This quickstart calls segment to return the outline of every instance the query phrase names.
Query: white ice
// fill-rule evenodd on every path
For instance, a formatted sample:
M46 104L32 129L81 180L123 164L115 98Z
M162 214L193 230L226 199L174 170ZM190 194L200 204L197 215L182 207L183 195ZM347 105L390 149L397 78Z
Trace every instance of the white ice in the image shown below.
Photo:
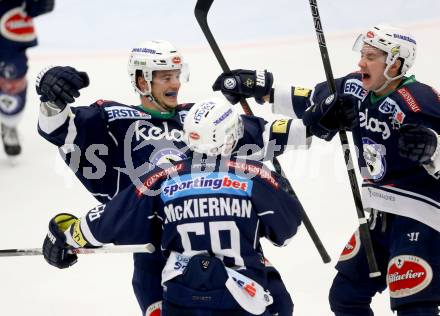
M82 92L75 105L87 105L100 98L115 100L129 104L138 103L126 73L127 56L131 46L140 41L150 39L168 39L181 49L191 69L191 80L181 88L180 102L192 102L211 95L211 84L221 70L193 17L194 1L124 1L97 0L93 1L58 1L54 12L35 20L41 45L29 51L30 58L28 100L26 112L20 127L24 152L13 165L0 150L0 249L41 247L49 219L58 212L71 212L79 216L97 204L61 160L55 147L42 139L36 131L39 102L33 85L37 74L46 65L69 65L88 72L92 84ZM280 271L295 302L295 316L331 316L327 300L328 290L335 272L333 267L344 245L358 224L338 138L330 143L315 141L310 151L299 151L285 154L280 160L317 231L333 260L327 265L322 263L303 226L287 248L277 248L264 242L266 255ZM141 315L131 289L132 260L130 255L108 255L80 256L78 264L66 270L59 270L47 264L42 257L0 258L0 315L43 315L47 316L100 315ZM325 78L313 27L308 1L223 0L214 3L209 18L212 29L231 68L266 68L274 72L277 84L294 84L309 87ZM418 57L413 71L419 80L438 87L438 39L440 3L436 0L414 1L344 1L319 2L331 63L336 77L357 69L357 54L351 51L352 42L361 28L385 21L411 28L418 41ZM390 315L387 291L373 299L373 307L377 315ZM255 113L270 118L269 108L252 103Z

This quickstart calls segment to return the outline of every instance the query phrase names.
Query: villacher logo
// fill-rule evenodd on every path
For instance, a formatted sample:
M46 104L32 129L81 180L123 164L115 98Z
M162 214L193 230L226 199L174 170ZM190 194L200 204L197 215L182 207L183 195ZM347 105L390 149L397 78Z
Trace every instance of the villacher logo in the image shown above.
M391 259L388 266L387 279L390 295L393 298L400 298L409 296L419 292L426 288L431 283L433 275L432 269L428 262L417 256L405 255L401 255Z

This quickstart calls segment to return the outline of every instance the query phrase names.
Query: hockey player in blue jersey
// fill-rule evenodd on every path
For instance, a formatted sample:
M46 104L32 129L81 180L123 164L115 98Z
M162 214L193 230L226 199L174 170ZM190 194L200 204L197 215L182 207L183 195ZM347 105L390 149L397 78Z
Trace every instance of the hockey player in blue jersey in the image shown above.
M66 162L89 191L102 203L108 202L120 191L133 183L139 185L139 178L157 164L169 161L176 161L187 157L187 148L183 140L182 123L192 104L177 104L177 98L181 82L187 79L188 71L181 55L171 44L165 41L148 41L134 48L131 54L128 67L130 79L140 98L141 104L136 106L127 105L112 101L98 101L89 106L70 106L82 88L88 86L89 79L86 73L78 71L71 67L54 67L41 71L37 83L37 91L41 96L41 101L38 131L45 139L58 146ZM308 146L309 140L306 136L305 127L300 119L266 121L258 117L241 116L244 127L244 133L236 150L246 144L253 144L247 148L262 148L260 158L282 153L288 147ZM133 279L134 291L143 312L160 308L161 293L160 274L164 261L158 254L134 254L135 265ZM276 302L272 306L274 314L289 315L293 309L292 301L277 272L273 271L270 286ZM268 93L263 87L254 87L254 93L262 96ZM263 80L272 81L271 74L262 72Z
M22 116L25 107L27 86L26 75L28 68L26 50L38 44L33 22L33 18L45 13L52 11L54 6L54 0L9 0L7 1L0 1L0 129L3 146L5 153L11 157L21 154L21 147L17 131L17 127Z
M238 113L225 100L209 99L194 105L187 115L184 127L184 138L191 149L195 151L195 157L158 166L141 178L140 186L130 185L104 205L92 210L79 219L73 215L65 213L56 215L50 222L48 235L45 239L43 247L44 258L51 264L60 267L68 267L76 262L77 256L66 254L70 247L98 247L106 243L125 244L141 244L160 240L160 248L167 262L161 274L164 294L162 316L174 315L211 316L271 315L266 307L272 303L271 293L267 289L267 279L264 255L259 240L263 236L279 246L285 245L296 232L301 222L300 202L284 190L286 180L259 162L229 157L243 135L243 125Z
M391 308L400 316L416 315L431 316L437 315L440 302L440 257L437 250L440 245L440 94L431 87L417 81L414 76L405 76L415 61L417 44L415 38L404 30L388 26L375 26L359 36L353 48L360 52L359 71L336 80L337 93L329 96L326 82L319 84L312 90L297 87L289 88L289 93L275 87L272 93L275 111L285 113L295 113L302 116L309 133L330 141L340 128L351 130L355 144L359 151L358 163L364 180L362 187L363 205L372 211L370 227L374 250L382 277L370 280L368 266L364 252L359 250L360 238L356 232L345 248L336 267L338 271L331 288L329 298L332 311L338 316L373 316L370 306L372 296L388 287L391 299ZM214 87L228 94L241 95L242 91L228 89L224 82L241 75L243 70L220 75Z

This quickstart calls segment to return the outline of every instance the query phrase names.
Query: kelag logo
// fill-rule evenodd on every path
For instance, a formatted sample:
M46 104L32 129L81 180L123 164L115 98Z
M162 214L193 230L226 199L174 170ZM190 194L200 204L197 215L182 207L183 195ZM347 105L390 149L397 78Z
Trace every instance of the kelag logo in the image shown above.
M215 172L208 175L204 174L189 174L181 176L179 179L172 179L165 181L162 185L161 196L164 201L168 201L176 198L190 195L211 194L223 193L228 194L244 196L249 195L252 189L252 182L248 179L239 177L232 174Z

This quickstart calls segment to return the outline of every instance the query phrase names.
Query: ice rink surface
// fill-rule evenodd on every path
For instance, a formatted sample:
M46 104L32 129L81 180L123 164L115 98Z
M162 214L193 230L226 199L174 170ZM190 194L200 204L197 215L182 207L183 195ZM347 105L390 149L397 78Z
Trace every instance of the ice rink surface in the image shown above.
M211 95L211 84L221 71L193 17L194 1L111 1L97 0L93 1L58 1L54 12L35 20L41 45L28 51L30 58L28 99L26 112L19 129L24 152L13 165L0 151L0 249L41 247L49 219L58 212L71 212L79 216L97 204L61 160L55 147L42 139L36 132L39 102L34 87L36 74L46 65L70 65L89 73L91 85L82 91L75 105L87 105L102 98L135 105L138 101L127 77L126 66L130 47L145 39L168 39L182 51L191 71L190 82L182 86L179 102L192 102ZM268 243L263 243L266 255L280 271L295 302L295 316L331 316L326 295L335 272L333 267L344 245L356 227L357 219L338 139L328 143L315 140L311 150L290 152L281 157L280 161L316 229L333 260L330 264L323 264L303 226L287 248L276 248ZM67 270L59 270L48 265L42 257L0 258L0 315L16 316L33 315L55 316L92 315L101 316L140 315L131 287L132 261L130 254L81 256L76 265ZM208 21L231 68L268 69L274 73L276 85L296 84L308 88L325 78L313 27L308 1L287 1L223 0L214 2ZM320 1L319 7L335 78L357 69L357 54L350 50L358 31L369 25L385 21L410 28L418 41L418 58L412 70L418 80L438 87L438 34L440 26L438 1L343 1ZM375 297L373 305L376 315L390 315L388 297L385 292ZM269 106L261 106L251 103L256 113L267 118L271 117Z

